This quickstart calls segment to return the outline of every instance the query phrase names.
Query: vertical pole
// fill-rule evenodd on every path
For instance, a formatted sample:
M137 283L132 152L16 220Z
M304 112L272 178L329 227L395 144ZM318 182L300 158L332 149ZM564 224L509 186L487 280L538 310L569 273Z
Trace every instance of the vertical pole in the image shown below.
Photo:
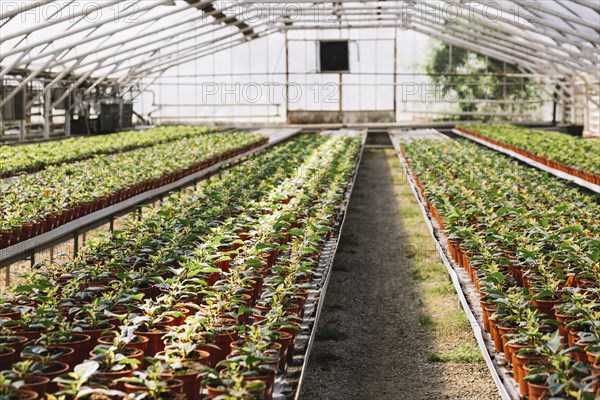
M577 104L576 100L576 88L575 83L572 78L571 80L571 84L570 88L571 92L570 100L571 98L570 119L570 124L576 124L576 108Z
M10 265L8 265L5 269L5 286L7 289L10 285L11 276Z
M23 142L26 138L27 134L27 127L26 122L30 119L31 111L31 107L27 107L27 106L28 105L24 104L25 108L24 110L24 114L20 120L19 121L19 140ZM25 85L22 90L23 90L23 93L24 103L28 103L27 102L27 89L28 85Z
M74 233L74 243L73 258L77 257L78 253L79 243L79 232L77 229Z
M339 81L338 85L339 89L339 102L338 106L340 115L341 122L343 122L342 114L343 110L343 75L341 71L339 74Z
M558 95L557 90L559 90L561 89L557 87L554 92L553 95L553 99L552 118L552 125L555 126L557 125L557 111Z
M65 117L64 115L65 121L64 126L65 136L69 137L70 135L71 137L71 113L70 104L68 104L65 108Z
M394 57L393 61L394 65L393 66L393 106L394 118L394 122L397 122L397 54L398 50L397 45L397 38L398 28L394 28Z
M19 139L20 141L24 141L26 137L26 120L20 120L19 123Z
M0 107L0 137L1 139L4 135L4 122L2 113L3 107ZM4 90L3 87L3 81L4 80L0 79L0 99L4 98L3 97Z
M502 100L505 101L507 100L507 75L506 77L507 71L507 66L506 62L503 62L503 74L502 93ZM501 107L505 107L503 104ZM524 86L524 81L523 83L523 88ZM511 105L508 106L511 107ZM514 110L509 110L512 111Z
M44 118L43 135L44 139L49 139L51 130L51 115L52 111L51 90L48 90L44 96L44 102L43 113Z
M587 82L586 81L584 88L584 100L585 104L584 111L584 132L589 130L590 126L590 105L589 101L590 93Z
M111 216L109 222L109 229L110 233L113 233L114 231L114 218L115 217Z
M286 120L289 124L289 119L288 115L289 109L289 48L288 35L288 31L289 30L285 29L285 84L285 100L286 116Z

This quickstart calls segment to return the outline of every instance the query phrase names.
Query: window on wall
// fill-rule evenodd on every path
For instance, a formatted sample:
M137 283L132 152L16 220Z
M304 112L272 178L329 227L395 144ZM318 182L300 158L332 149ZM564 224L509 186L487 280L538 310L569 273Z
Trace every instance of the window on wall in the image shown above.
M322 72L349 72L349 52L348 41L319 41L320 70Z

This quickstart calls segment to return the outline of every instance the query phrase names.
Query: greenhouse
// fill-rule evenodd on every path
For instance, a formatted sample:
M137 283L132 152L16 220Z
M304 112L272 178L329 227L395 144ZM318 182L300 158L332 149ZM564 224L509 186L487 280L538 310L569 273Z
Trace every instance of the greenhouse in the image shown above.
M1 0L0 11L0 400L600 400L600 3L595 0L457 0L327 1L101 0Z

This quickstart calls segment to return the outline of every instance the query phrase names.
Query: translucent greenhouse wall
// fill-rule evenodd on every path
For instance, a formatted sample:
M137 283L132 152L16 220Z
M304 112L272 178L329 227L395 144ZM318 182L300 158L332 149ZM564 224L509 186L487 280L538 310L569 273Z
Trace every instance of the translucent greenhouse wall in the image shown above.
M141 123L224 123L391 122L480 118L584 125L587 131L600 135L600 101L598 57L600 46L600 6L589 0L464 2L445 0L372 2L368 1L327 2L302 0L295 2L258 2L179 0L107 0L100 2L81 2L66 0L5 0L0 3L0 135L47 138L61 134L79 133L91 131L86 125L99 123L103 106L120 106L119 117L130 116L132 103ZM441 43L463 52L514 66L511 72L495 70L504 88L525 83L536 95L513 98L495 94L459 97L457 89L434 86L435 76L426 74L424 66L434 46ZM319 72L319 40L348 40L349 70L340 74ZM467 66L448 78L452 87L454 78L489 74ZM25 98L26 112L17 113ZM110 126L96 131L112 131Z
M459 114L458 99L452 95L443 95L426 74L424 65L439 42L415 31L387 28L374 29L338 30L290 30L287 35L276 33L172 68L156 79L151 77L142 79L140 87L148 87L136 101L136 109L143 115L149 115L156 123L190 123L201 124L209 121L226 122L284 123L337 122L392 122L423 121ZM337 73L324 73L319 71L319 44L321 40L349 40L349 72ZM498 114L505 119L539 121L552 120L552 106L549 95L543 92L552 90L541 82L534 89L540 91L540 100L526 113Z

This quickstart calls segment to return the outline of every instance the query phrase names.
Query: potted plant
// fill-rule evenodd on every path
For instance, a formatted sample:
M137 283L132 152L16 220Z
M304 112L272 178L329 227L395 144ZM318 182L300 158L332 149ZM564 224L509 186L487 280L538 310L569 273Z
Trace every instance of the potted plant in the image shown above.
M114 331L98 338L98 343L102 345L111 345L116 347L119 349L128 348L141 350L143 356L144 355L148 346L149 339L147 337L135 334L136 326L125 325L120 327L120 331Z
M186 396L187 400L199 400L202 388L201 383L201 376L209 367L205 364L192 360L183 359L175 355L169 355L165 354L157 357L165 369L165 373L171 375L173 378L181 381L183 385L182 391Z
M56 329L43 334L36 340L36 344L51 348L65 347L73 349L72 357L69 361L78 364L88 356L91 339L89 335L86 335L73 330L72 326L67 322L61 322L56 325Z
M173 379L171 375L167 374L163 366L160 363L156 362L143 371L136 371L133 377L119 379L124 383L125 390L129 393L135 393L134 398L138 399L159 400L185 400L185 394L181 393L183 385L181 380Z
M25 360L27 361L18 362L13 365L11 370L5 370L0 373L5 375L14 382L17 382L21 385L20 388L36 392L41 398L47 391L50 380L49 377L34 375L30 372L31 367L34 362L33 360Z
M140 363L139 359L129 358L120 352L118 348L114 346L105 346L99 345L95 350L93 356L88 360L97 362L99 367L96 373L99 379L106 380L114 380L123 377L130 377ZM118 387L117 389L122 389Z
M114 384L114 382L108 381L102 383L94 381L95 375L99 369L100 364L94 361L89 361L75 366L73 372L54 378L55 383L61 386L61 390L48 399L50 400L62 398L66 400L85 399L112 400L112 399L124 397L125 393L107 387Z
M4 375L0 374L0 398L8 400L34 400L38 398L38 394L35 392L23 389L19 389L15 383L9 378Z

